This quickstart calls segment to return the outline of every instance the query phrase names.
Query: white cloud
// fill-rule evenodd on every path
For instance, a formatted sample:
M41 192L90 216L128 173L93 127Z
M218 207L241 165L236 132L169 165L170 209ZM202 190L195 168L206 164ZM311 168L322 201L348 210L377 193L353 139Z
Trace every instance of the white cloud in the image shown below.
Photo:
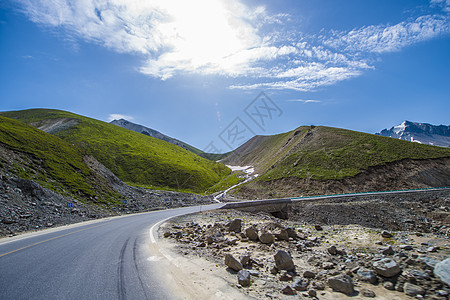
M346 52L370 52L379 53L399 51L404 47L414 44L418 42L425 41L440 35L450 33L450 26L449 17L445 15L424 15L410 22L405 21L391 26L382 25L370 26L354 29L346 33L340 32L335 32L331 38L324 38L324 44Z
M300 102L305 104L308 103L320 103L321 101L322 100L306 99L292 99L287 101L294 102Z
M450 33L449 8L450 0L431 0L430 7L438 7L439 13L425 15L393 25L386 24L367 26L346 31L322 31L320 36L302 34L288 22L296 17L288 14L271 15L264 6L248 7L239 0L82 0L17 0L26 14L34 22L59 29L70 38L82 39L96 43L117 52L139 55L144 60L138 69L141 73L164 80L180 74L190 73L219 75L239 78L242 84L229 87L235 89L289 89L301 91L309 91L359 76L364 72L374 68L373 64L382 53L398 51L407 46Z
M124 119L130 121L134 119L134 117L126 115L120 114L110 114L108 117L108 121L110 122L114 120Z

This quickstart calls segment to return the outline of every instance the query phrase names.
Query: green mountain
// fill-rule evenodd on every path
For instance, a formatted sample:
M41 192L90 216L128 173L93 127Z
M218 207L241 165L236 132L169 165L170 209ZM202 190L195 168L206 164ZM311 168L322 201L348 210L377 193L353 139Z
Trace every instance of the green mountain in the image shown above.
M117 203L122 197L101 177L91 171L84 161L84 155L78 148L59 138L16 120L0 116L0 167L2 176L10 177L14 175L20 178L33 180L50 189L63 195L70 196L85 202L90 201L108 203Z
M416 143L370 134L335 128L325 127L303 126L289 132L270 136L256 136L235 150L232 154L220 161L230 165L253 165L260 176L254 182L247 184L255 188L259 185L270 186L275 189L274 182L295 185L297 190L305 186L305 180L314 181L340 180L356 176L364 171L374 167L381 166L404 160L423 160L450 157L450 149Z
M65 111L44 109L32 109L21 111L4 112L0 114L9 118L16 119L52 134L76 146L94 157L108 168L118 177L129 184L161 189L172 189L198 192L203 192L230 174L230 170L225 165L208 160L182 148L161 140L119 127L115 125Z

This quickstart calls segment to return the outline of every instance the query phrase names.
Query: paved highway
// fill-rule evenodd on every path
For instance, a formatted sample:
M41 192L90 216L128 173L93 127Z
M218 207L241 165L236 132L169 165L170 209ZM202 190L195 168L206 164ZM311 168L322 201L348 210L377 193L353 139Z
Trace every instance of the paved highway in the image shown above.
M42 232L14 240L0 239L0 299L126 299L174 299L170 291L164 289L165 285L157 274L156 265L149 260L148 245L151 241L149 231L153 225L167 218L182 214L200 211L200 206L137 214L124 217L112 218L79 226L71 226L62 230ZM202 206L202 210L219 208L221 203L207 206Z

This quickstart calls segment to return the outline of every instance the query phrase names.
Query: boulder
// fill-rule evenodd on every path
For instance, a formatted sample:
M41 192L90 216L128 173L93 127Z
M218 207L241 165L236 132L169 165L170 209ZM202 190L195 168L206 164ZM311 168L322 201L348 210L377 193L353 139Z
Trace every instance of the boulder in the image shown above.
M334 246L331 246L327 249L328 253L332 255L336 255L337 254L337 250L336 246L332 245Z
M341 274L330 278L328 280L328 285L335 291L341 292L347 295L352 295L354 292L354 285L352 280L350 276Z
M403 287L403 289L406 295L413 297L414 297L418 295L423 295L425 294L425 290L421 287L411 283L407 282L406 282Z
M373 266L376 273L382 276L387 277L392 277L398 274L401 270L397 264L393 259L389 258L385 258L380 260L373 263Z
M395 288L393 283L389 281L387 281L383 283L383 287L389 290L394 290Z
M372 298L376 297L376 294L371 290L366 288L362 288L360 292L362 296L370 298Z
M297 233L296 233L295 229L291 228L292 227L287 227L286 230L288 234L289 237L295 239L299 238L298 237Z
M243 269L243 267L241 263L237 260L230 254L226 254L225 257L225 265L231 269L235 271L239 271Z
M322 226L318 225L315 225L314 228L318 231L322 231L323 230Z
M300 291L306 291L308 287L309 283L309 280L303 278L299 278L295 280L293 286L295 290Z
M311 279L315 278L316 274L314 272L307 270L303 273L303 277L307 278L311 278Z
M295 270L295 266L291 257L288 253L282 250L279 250L274 256L276 266L278 270L284 270L291 271Z
M273 234L269 232L265 231L263 231L259 233L258 237L261 243L266 244L270 244L274 242L275 238Z
M382 254L387 255L391 255L395 254L395 252L391 246L389 246L387 247L382 249L381 252Z
M255 227L254 226L250 226L245 229L245 234L249 239L254 240L258 240L258 233Z
M243 267L244 266L249 266L251 262L251 257L249 253L245 253L241 256L240 261Z
M357 272L357 276L361 279L360 280L364 281L374 284L378 283L377 282L377 278L375 272L369 269L363 268L359 268Z
M242 223L241 219L234 219L234 220L227 224L228 230L228 231L237 233L241 232L241 229Z
M390 238L394 236L389 232L387 231L382 231L381 236L384 238Z
M246 287L250 285L250 272L247 270L240 270L237 275L238 277L238 282L241 286Z
M297 292L293 289L292 288L290 285L288 285L284 287L281 291L283 294L288 295L295 295L296 293Z
M276 238L278 240L283 240L287 241L289 240L289 236L287 230L283 228L277 228L273 230L272 233Z
M442 281L448 285L450 285L450 258L448 258L436 264L434 268L434 274Z

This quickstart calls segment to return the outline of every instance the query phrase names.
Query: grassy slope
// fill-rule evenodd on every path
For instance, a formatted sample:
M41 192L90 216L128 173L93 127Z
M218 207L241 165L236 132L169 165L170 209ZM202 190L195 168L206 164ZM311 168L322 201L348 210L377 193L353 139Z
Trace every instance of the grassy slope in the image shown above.
M42 185L59 193L72 196L81 200L93 199L93 197L97 197L99 202L116 202L121 196L110 188L103 179L96 177L83 161L83 156L80 150L76 147L66 142L59 138L36 129L19 121L0 116L0 143L9 149L19 154L24 153L31 159L25 164L15 162L10 159L2 162L2 168L7 168L7 165L15 164L12 172L21 178L34 180Z
M27 123L31 123L38 128L40 123L48 122L48 119L58 119L63 118L76 119L78 124L55 133L55 135L83 149L102 163L124 181L133 184L157 188L168 188L198 192L203 192L229 174L230 170L222 164L216 163L200 157L182 148L161 140L154 138L104 122L63 111L42 109L1 113L5 116L17 119Z
M308 176L313 179L339 179L356 175L362 170L366 169L371 166L382 165L387 163L409 158L410 159L424 159L444 157L450 156L450 149L421 144L385 137L342 129L326 127L318 127L313 130L312 138L285 157L272 169L265 174L262 180L283 178L284 177L294 177L305 178Z
M243 165L250 164L258 167L258 171L262 174L257 180L271 180L289 177L308 178L323 180L328 179L339 179L355 175L371 166L380 165L408 158L413 159L423 159L445 157L450 156L450 149L414 143L396 139L347 130L320 126L312 128L304 126L290 132L272 136L256 137L236 150L236 152L225 159L224 163L235 163Z

